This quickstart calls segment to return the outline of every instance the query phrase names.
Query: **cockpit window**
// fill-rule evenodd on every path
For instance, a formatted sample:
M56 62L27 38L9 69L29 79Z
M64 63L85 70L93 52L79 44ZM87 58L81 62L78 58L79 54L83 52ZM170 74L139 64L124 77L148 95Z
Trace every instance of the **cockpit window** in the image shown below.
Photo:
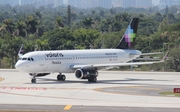
M22 58L22 60L27 60L27 58Z
M30 57L26 58L21 58L18 60L23 60L34 61L34 59Z

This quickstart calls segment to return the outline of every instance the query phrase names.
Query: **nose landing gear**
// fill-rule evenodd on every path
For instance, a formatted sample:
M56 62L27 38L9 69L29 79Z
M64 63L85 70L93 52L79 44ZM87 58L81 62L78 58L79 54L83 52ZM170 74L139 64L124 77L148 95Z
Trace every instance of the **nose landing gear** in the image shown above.
M31 83L36 83L36 79L34 77L32 80L31 78Z
M37 74L29 74L32 76L31 83L36 83L36 78Z

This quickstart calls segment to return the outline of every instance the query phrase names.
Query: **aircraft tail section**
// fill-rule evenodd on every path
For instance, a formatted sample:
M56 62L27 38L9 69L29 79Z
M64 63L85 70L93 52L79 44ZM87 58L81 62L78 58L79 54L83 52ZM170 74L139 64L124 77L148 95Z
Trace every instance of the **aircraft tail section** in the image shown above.
M139 20L139 18L133 18L133 19L126 30L126 31L121 40L120 41L120 42L116 48L117 49L134 49L135 44L135 40L137 33L138 26Z

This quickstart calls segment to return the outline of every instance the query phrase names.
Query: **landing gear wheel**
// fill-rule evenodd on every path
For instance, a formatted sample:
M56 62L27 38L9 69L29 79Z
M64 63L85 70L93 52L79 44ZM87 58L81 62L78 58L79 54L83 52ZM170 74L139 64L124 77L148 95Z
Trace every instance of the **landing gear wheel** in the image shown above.
M92 80L92 82L97 82L97 78L95 77L93 77Z
M97 78L95 77L91 77L93 78L89 78L88 81L89 82L95 82L93 83L97 82Z
M89 78L88 81L89 82L91 83L92 82L92 78Z
M64 75L62 75L61 78L62 81L65 81L66 80L66 76Z
M36 83L36 79L31 79L31 83Z
M61 79L61 75L57 75L57 80L60 81Z
M66 80L66 76L64 75L58 75L57 78L58 81L65 81Z

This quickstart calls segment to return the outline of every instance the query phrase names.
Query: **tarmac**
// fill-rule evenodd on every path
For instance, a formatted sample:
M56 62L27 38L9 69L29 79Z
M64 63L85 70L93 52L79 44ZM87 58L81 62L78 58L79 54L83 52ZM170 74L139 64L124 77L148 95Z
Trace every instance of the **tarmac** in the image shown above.
M57 74L54 73L44 77L37 78L37 83L33 84L31 82L31 78L28 74L19 72L13 69L0 69L0 112L9 111L49 111L53 112L53 111L86 112L111 112L109 111L118 112L122 111L125 112L132 112L136 111L141 112L152 112L156 111L161 112L179 112L180 108L180 97L170 96L165 96L158 94L161 92L173 92L173 88L180 88L180 73L172 72L138 72L134 71L130 72L116 71L99 71L98 81L95 83L90 83L86 80L77 79L73 73L66 73L66 81L62 82L56 80Z

